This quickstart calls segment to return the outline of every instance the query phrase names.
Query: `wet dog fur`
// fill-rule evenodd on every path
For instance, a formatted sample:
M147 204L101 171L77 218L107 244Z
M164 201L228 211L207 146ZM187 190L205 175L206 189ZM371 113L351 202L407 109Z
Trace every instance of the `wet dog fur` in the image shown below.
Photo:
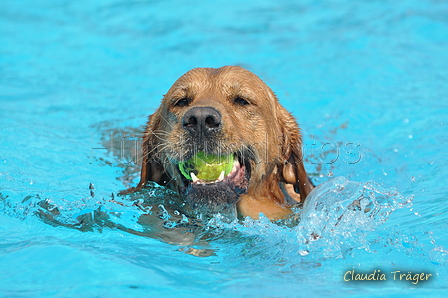
M303 203L313 187L304 168L302 152L302 140L300 130L294 118L279 102L272 90L257 76L248 70L235 66L226 66L219 68L200 68L192 69L177 80L163 98L160 106L148 121L142 143L142 166L140 180L137 186L127 190L128 193L139 191L152 181L169 188L183 195L192 208L207 213L230 213L242 218L248 216L258 220L260 212L272 220L287 218L291 213L291 207L299 202ZM210 154L219 155L235 154L237 160L232 172L219 182L207 183L193 181L184 177L178 167L179 162L186 161L200 151Z

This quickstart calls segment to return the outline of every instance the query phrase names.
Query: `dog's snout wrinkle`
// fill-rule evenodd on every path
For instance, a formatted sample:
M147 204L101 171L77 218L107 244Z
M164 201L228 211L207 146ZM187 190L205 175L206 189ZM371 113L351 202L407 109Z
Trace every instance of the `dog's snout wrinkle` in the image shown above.
M194 107L189 110L184 114L183 119L183 128L189 132L194 135L206 135L220 130L222 126L222 118L220 113L215 108L209 107Z

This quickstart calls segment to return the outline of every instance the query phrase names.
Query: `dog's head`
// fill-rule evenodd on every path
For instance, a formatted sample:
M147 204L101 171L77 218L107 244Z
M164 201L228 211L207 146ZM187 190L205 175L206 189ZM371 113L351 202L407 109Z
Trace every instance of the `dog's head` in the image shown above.
M278 204L287 204L290 197L282 185L290 183L302 202L312 189L302 162L301 137L299 129L294 119L279 103L273 92L259 77L241 67L228 66L217 69L209 68L199 68L191 70L178 79L165 95L159 108L150 118L143 139L143 162L140 182L135 190L141 189L149 180L171 188L185 195L192 207L211 212L220 212L236 206L241 194L245 193L254 198L261 197L268 198ZM179 166L197 156L198 151L208 156L226 157L231 164L230 169L211 181L199 180L194 170L190 173Z

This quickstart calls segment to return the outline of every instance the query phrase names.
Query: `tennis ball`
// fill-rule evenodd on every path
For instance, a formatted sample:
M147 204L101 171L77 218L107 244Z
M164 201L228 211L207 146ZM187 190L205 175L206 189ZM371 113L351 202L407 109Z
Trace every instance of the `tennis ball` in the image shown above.
M179 162L179 168L181 172L187 179L192 180L190 173L193 172L198 179L208 181L213 181L217 179L224 170L224 176L228 175L231 171L233 167L234 158L233 154L217 156L212 154L207 154L201 151L185 162Z

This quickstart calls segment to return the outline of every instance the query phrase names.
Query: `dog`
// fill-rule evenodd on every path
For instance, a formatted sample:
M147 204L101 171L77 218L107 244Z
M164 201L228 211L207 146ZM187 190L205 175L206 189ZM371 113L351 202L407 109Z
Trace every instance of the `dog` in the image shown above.
M155 113L149 117L142 141L142 165L139 184L135 187L128 189L126 193L136 192L144 188L152 181L175 191L183 196L191 208L207 213L228 213L241 218L250 217L258 220L260 212L272 220L286 219L292 212L291 207L304 201L314 187L308 177L303 164L301 132L293 116L281 105L273 92L258 76L243 68L236 66L226 66L219 68L196 68L189 71L179 78L168 91ZM224 176L224 170L216 180L206 181L197 178L192 172L191 176L185 176L181 171L179 165L195 156L198 151L215 156L233 156L232 170Z

